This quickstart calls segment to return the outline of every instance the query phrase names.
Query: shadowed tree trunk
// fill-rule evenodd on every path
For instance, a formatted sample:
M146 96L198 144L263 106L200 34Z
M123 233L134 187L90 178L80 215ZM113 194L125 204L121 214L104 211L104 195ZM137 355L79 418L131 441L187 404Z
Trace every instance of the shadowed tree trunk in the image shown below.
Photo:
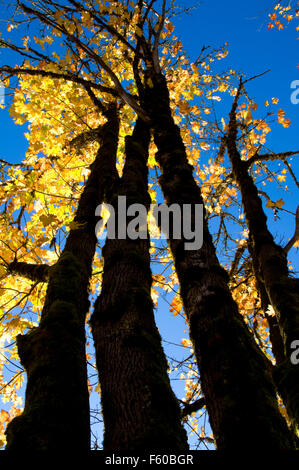
M206 221L203 220L203 244L201 249L188 251L184 247L185 239L177 240L170 237L169 241L181 287L181 294L189 324L191 336L200 373L202 388L205 398L211 424L218 449L252 448L252 446L266 448L289 449L293 448L293 441L287 426L278 409L275 388L264 356L257 346L241 316L227 286L228 278L226 271L220 266ZM168 91L165 79L162 75L152 75L153 87L147 89L143 105L152 121L155 142L158 149L156 158L161 170L160 184L168 204L203 204L201 193L192 175L192 168L188 163L185 149L178 126L175 125L171 114Z
M147 232L146 214L141 223L144 238L133 240L126 237L124 239L108 237L104 248L104 269L102 291L96 302L91 322L96 352L96 358L99 375L104 423L104 450L141 451L157 451L163 449L183 451L188 449L186 433L182 426L179 406L170 386L167 370L167 362L162 348L161 341L155 322L151 294L152 276L150 268L149 239ZM138 118L132 136L126 138L126 161L122 178L119 182L119 188L109 202L116 210L117 218L117 196L126 196L127 204L141 204L148 209L150 202L148 191L147 162L150 134L146 125Z
M258 272L258 268L255 257L253 253L252 244L253 243L249 242L248 247L252 260L252 265L254 274L256 279L257 288L260 297L262 310L264 311L265 318L267 319L269 327L269 336L271 344L272 352L276 362L276 366L282 364L285 360L284 344L276 316L271 315L267 313L267 311L270 301L264 285L263 283L257 274Z
M236 144L237 134L236 108L242 87L241 83L234 101L230 115L229 129L226 139L226 145L231 164L234 177L240 189L244 211L249 230L249 236L252 256L254 260L255 272L260 288L264 290L264 295L273 307L283 340L285 359L279 361L278 366L274 371L275 382L286 406L293 428L299 438L299 366L291 363L290 359L293 352L292 343L299 339L299 280L289 276L288 264L286 254L282 247L275 243L272 235L267 226L267 220L258 191L253 179L248 172L248 162L242 160Z
M106 113L107 121L102 127L99 134L100 146L89 177L80 198L75 218L79 228L70 231L65 247L57 263L48 270L48 288L39 326L25 335L17 337L18 352L22 363L27 373L27 382L25 408L22 414L11 421L7 428L7 451L64 450L88 451L90 447L89 399L88 393L85 348L85 319L89 308L88 289L91 270L97 240L95 234L95 208L102 202L104 189L113 177L117 149L119 124L116 107L112 105ZM20 271L24 275L31 272L19 265ZM38 268L34 267L30 274L37 276ZM40 275L44 276L45 270L40 268ZM16 264L13 269L18 273Z

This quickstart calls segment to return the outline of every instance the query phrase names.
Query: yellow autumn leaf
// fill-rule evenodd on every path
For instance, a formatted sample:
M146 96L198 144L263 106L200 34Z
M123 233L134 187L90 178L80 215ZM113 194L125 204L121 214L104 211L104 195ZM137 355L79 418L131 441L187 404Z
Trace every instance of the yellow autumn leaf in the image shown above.
M70 64L72 61L72 56L69 51L68 51L65 56L65 59L68 64Z
M84 11L83 13L82 11L81 18L82 22L85 26L89 27L89 26L91 22L91 17L89 12Z
M6 276L7 272L6 268L2 265L0 265L0 279Z
M71 221L68 225L68 228L71 230L77 230L83 228L87 224L83 223L80 223L75 221Z
M168 22L165 27L166 27L167 31L171 33L171 31L172 33L174 29L174 25L172 23Z
M8 423L10 420L10 415L7 411L2 409L0 412L0 418L2 422Z
M136 26L135 31L136 35L139 37L140 37L144 34L143 33L142 29L138 26Z
M151 78L148 78L147 81L147 85L151 88L155 87L154 86L153 82Z
M262 321L261 325L263 326L261 327L268 328L269 327L268 322L268 321L265 317Z
M285 203L282 198L276 201L277 202L272 201L269 199L268 201L267 199L266 207L269 208L275 208L273 207L281 209L281 208Z
M266 203L266 207L268 208L272 208L276 206L275 202L274 202L269 199L268 199Z
M284 175L278 175L277 178L280 182L284 182L286 180L286 176Z
M57 221L57 217L55 215L51 214L47 215L41 215L39 218L42 223L44 226L45 227L56 221Z
M284 126L282 127L288 128L290 126L291 122L289 118L288 118L284 120L282 124Z
M284 199L278 199L280 200L276 201L275 206L278 208L280 208L286 203L282 200Z
M189 112L190 108L189 104L185 101L180 100L178 104L179 108L179 112L182 114L187 114Z

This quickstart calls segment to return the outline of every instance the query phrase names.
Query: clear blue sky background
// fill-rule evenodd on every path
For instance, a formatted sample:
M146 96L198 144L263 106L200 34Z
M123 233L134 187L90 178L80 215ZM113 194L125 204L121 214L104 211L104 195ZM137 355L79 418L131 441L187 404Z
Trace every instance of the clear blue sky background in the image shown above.
M203 0L198 8L189 15L175 20L176 32L192 60L197 58L203 45L216 47L228 42L229 54L225 60L218 62L219 71L231 68L245 73L248 77L256 75L270 69L268 74L248 84L248 91L263 111L259 117L264 115L263 103L273 97L279 98L279 106L285 110L287 117L292 120L289 130L277 125L268 140L269 147L275 152L299 149L298 134L298 125L299 105L290 104L291 90L290 85L293 80L299 80L299 59L297 41L299 34L295 29L295 22L290 23L289 27L280 32L276 30L267 30L268 14L274 3L266 0L255 0L247 1L229 0L225 2L218 0ZM0 158L4 158L12 162L22 161L26 147L26 140L23 135L26 128L14 125L6 109L0 111L1 137ZM183 335L184 323L177 319L169 323L169 306L162 298L159 303L159 316L156 318L162 334L168 341L179 342L182 336L187 337L187 333ZM294 229L294 221L290 216L284 215L276 223L270 213L269 225L279 241L281 236L286 241ZM294 184L289 184L290 190L285 200L285 208L294 212L299 202L298 189ZM223 104L217 105L218 118L227 116L231 102L227 101ZM298 250L293 248L289 255L296 270L299 270L298 257ZM183 390L178 381L174 381L174 388L179 397L183 397ZM293 170L299 175L299 156L294 158ZM1 66L7 63L7 57L3 51L0 56ZM170 355L176 351L164 344ZM187 0L184 5L189 6L193 2Z

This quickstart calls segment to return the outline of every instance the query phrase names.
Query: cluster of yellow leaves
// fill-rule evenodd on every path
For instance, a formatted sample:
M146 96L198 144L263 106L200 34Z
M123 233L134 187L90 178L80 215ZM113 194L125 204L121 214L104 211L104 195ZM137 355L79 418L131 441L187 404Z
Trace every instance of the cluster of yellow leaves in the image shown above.
M278 123L282 124L283 126L283 127L287 128L289 127L291 122L289 118L285 118L285 112L281 109L279 109L278 112Z
M276 98L273 97L271 101L272 101L272 104L276 104L274 105L278 104L279 100L280 99ZM267 99L266 102L264 104L266 107L269 106L269 102Z
M254 276L253 275L248 278L240 276L235 276L231 285L233 287L232 292L234 300L237 302L238 308L240 313L252 331L254 337L259 339L258 343L269 360L273 360L270 353L271 349L271 344L269 336L269 326L262 310L261 309L260 300Z
M175 316L183 313L183 307L182 300L180 295L176 295L172 300L170 306L171 304L170 310L174 315Z
M37 37L38 36L33 36L33 38L36 44L38 44L42 47L43 51L45 49L44 45L45 43L50 44L52 44L53 40L54 40L52 36L48 36L48 35L43 38L42 39ZM26 44L27 46L28 39L26 38L27 39Z
M281 209L282 207L285 203L283 200L284 199L280 199L275 202L274 200L274 202L269 199L268 198L266 205L266 207L270 208L274 208Z
M188 364L188 371L180 374L180 379L185 381L185 392L186 390L185 400L188 402L194 400L198 398L200 394L200 387L198 381L198 373L192 364ZM188 349L192 348L192 344L190 340L184 339L183 338L181 344Z
M171 281L168 281L167 277L160 274L153 274L153 286L157 286L161 288L163 290L167 292L171 292L172 288L171 283Z
M298 3L292 6L290 1L286 6L281 5L283 4L279 2L275 5L273 13L269 14L270 21L268 24L268 29L272 30L276 27L280 31L293 20L296 20L297 25L296 26L296 31L299 31L299 27L298 23L299 15Z
M288 24L294 17L299 16L297 12L292 13L292 8L289 4L285 7L279 3L277 3L274 8L275 12L269 14L270 21L268 25L268 29L272 29L276 27L279 31L283 29L284 25L282 21L286 21Z
M246 133L244 130L242 139L243 147L241 150L242 157L246 160L253 156L255 153L260 151L261 147L265 145L267 136L271 129L269 122L265 118L261 119L254 119L252 112L258 110L258 105L252 101L247 102L249 103L243 103L239 107L237 114L237 119L241 121L243 127L246 128ZM291 123L290 119L285 117L285 112L280 107L277 112L277 122L285 128L289 127ZM272 97L271 102L273 105L277 105L280 99ZM274 115L274 112L269 112L266 114L270 117ZM268 100L264 104L267 108L270 104ZM278 177L280 182L286 178Z
M19 408L12 407L9 412L3 409L0 410L0 448L4 447L6 444L6 439L5 430L8 423L14 418L20 415L20 414L22 410Z
M210 430L206 419L199 419L205 416L206 412L206 408L205 406L197 412L193 413L187 417L183 418L183 422L188 422L188 427L190 430L190 437L195 436L197 440L204 443L204 447L207 448L206 443L213 444L214 442L214 437ZM202 397L202 395L198 379L198 372L194 366L194 363L190 363L188 366L188 371L180 374L180 380L184 380L185 384L185 396L184 401L188 403L194 402ZM190 341L186 339L182 339L182 345L188 349L190 349L192 345Z

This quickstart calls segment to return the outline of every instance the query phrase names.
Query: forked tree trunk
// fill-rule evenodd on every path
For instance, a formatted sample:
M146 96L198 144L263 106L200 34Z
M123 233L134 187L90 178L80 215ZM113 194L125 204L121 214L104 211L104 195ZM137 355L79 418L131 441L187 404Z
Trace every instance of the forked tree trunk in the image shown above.
M191 336L200 373L202 388L205 397L210 420L218 449L261 448L292 449L293 445L292 437L278 409L276 394L271 375L267 368L265 357L259 349L242 318L227 286L228 278L226 271L220 266L206 221L203 220L203 245L201 249L188 251L184 247L185 239L177 240L170 237L169 241L181 287L181 294L189 324ZM153 80L154 87L148 89L143 106L151 117L155 140L158 150L156 158L162 172L160 182L167 204L203 204L201 193L192 175L192 168L188 163L185 148L178 128L174 123L171 113L167 85L163 76Z
M101 294L96 302L91 322L101 389L102 408L104 420L104 450L134 451L187 450L187 438L181 422L180 411L177 400L171 389L167 371L167 362L162 348L161 341L155 322L151 294L152 276L150 266L149 243L145 218L142 222L145 239L115 239L107 237L104 249L104 270ZM117 197L121 195L127 197L127 206L137 203L149 208L147 157L150 135L146 125L138 118L132 137L126 137L126 161L122 178L118 189L109 203L117 209Z
M275 311L284 345L285 360L279 364L274 373L275 381L285 404L293 428L299 439L299 364L292 364L291 357L294 350L291 345L299 338L299 279L289 277L287 258L283 249L275 243L272 235L267 226L267 220L258 191L253 179L249 174L247 162L242 160L236 145L237 130L236 113L237 99L235 99L230 115L229 130L226 143L234 177L240 189L244 211L249 230L249 236L255 267L255 271L258 281L263 287Z
M118 118L115 105L107 111L107 123L101 128L100 146L89 177L81 196L75 218L80 228L70 231L65 247L56 265L50 269L47 292L39 326L25 335L16 337L20 359L27 373L27 382L25 408L22 414L14 419L7 427L7 450L13 451L60 450L88 451L90 447L89 398L88 392L85 347L85 319L89 308L88 289L91 270L97 240L95 234L95 209L102 201L104 188L113 176L118 140Z

